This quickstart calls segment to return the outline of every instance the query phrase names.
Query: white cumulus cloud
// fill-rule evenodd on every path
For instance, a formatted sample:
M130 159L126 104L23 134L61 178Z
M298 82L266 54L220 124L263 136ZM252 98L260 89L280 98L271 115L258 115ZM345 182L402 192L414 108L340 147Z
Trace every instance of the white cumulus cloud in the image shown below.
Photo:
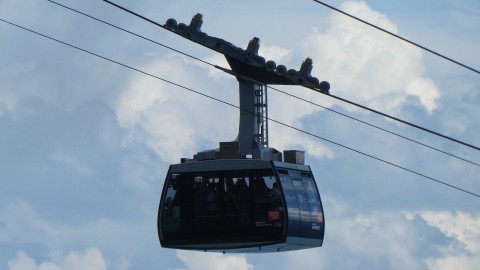
M419 214L430 226L437 228L443 233L454 240L449 246L441 247L442 257L429 258L426 262L430 269L442 270L453 269L472 270L477 269L480 264L480 214L475 214L463 212L430 211L426 211Z
M88 248L81 251L73 251L63 257L55 258L51 260L38 263L26 253L22 251L17 252L17 256L8 262L8 270L83 270L87 269L92 270L107 270L107 264L101 252L95 248Z
M462 212L450 213L452 212L443 212L427 211L420 214L430 225L436 227L445 234L458 240L464 245L466 250L472 253L480 254L480 214L474 214Z
M243 255L227 255L216 253L190 252L192 251L178 251L177 256L185 265L187 270L202 270L206 269L215 270L252 270L255 268L250 264L248 263L246 257Z
M433 80L425 76L421 50L402 42L395 38L358 22L341 14L335 13L330 15L328 26L322 29L316 28L309 34L303 42L303 49L311 54L317 63L322 63L314 71L323 80L328 80L332 82L331 93L373 107L381 111L390 112L397 112L409 94L418 97L422 105L429 111L436 109L440 92ZM340 9L397 34L400 32L392 21L385 15L373 10L364 1L347 1L341 5Z
M185 90L159 81L141 74L135 74L124 92L119 98L115 106L118 120L121 126L128 129L128 135L124 143L130 143L136 141L144 143L156 151L162 159L172 162L177 161L182 156L190 156L196 140L194 125L191 112L198 105L191 102L196 98L191 94L186 94ZM177 83L181 83L189 80L188 74L182 71L185 65L182 61L177 58L157 60L148 65L144 70L152 70Z

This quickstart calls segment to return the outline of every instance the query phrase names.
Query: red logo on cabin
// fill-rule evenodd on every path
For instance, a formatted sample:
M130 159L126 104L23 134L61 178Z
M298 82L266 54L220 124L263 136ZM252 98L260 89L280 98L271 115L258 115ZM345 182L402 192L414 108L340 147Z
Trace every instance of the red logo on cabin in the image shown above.
M280 221L282 218L282 211L278 210L271 210L270 212L269 210L267 217L267 221L270 222Z

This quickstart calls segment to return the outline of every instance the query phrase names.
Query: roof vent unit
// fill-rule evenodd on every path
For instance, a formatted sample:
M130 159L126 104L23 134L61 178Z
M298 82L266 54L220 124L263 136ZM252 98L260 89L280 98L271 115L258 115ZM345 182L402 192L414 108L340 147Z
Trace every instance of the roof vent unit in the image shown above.
M233 141L231 142L221 142L219 143L220 147L219 151L215 151L215 159L238 159L243 158L242 152L241 154L239 150L240 149L238 141Z
M239 146L239 142L237 141L232 141L230 142L221 142L219 143L220 149L220 151L237 152L238 152L240 148Z
M284 162L288 163L304 165L305 163L305 153L304 151L296 150L285 150L284 152L283 150Z

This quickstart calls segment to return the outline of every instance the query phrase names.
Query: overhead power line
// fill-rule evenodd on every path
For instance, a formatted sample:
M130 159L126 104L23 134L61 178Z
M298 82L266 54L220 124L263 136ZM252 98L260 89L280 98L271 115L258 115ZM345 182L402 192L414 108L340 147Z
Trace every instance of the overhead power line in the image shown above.
M385 29L364 20L359 18L339 9L318 0L312 0L315 2L333 10L351 18L363 23L378 30L397 38L408 43L424 50L435 55L444 59L460 66L476 73L480 75L480 71L467 65L453 59L437 52L433 50L419 44L391 32Z
M326 107L291 94L271 86L267 86L271 89L294 98L313 105L327 110L342 116L361 123L409 141L430 149L452 157L458 159L476 166L480 167L480 164L464 158L458 156L434 147L418 141L399 134L380 127L367 122ZM140 38L158 45L176 52L201 62L205 64L225 72L226 69L213 64L199 58L178 50L171 47L138 34L113 24L97 18L93 16L77 10L59 3L51 0L46 0L48 1L62 7L87 17L125 32ZM230 70L227 74L235 76L233 71ZM339 98L335 96L331 95L333 98ZM370 108L366 108L367 110Z
M152 74L131 66L120 62L90 51L49 36L11 22L0 18L0 21L48 39L83 52L110 62L159 80L186 90L224 104L247 112L248 113L255 113L243 109L238 106L222 100L185 86ZM480 198L480 194L475 193L429 176L415 171L399 165L374 156L344 145L322 137L301 129L284 123L274 119L264 117L268 120L305 134L328 142L338 146L355 152L362 155L376 160L389 165L422 177L426 179L473 196Z

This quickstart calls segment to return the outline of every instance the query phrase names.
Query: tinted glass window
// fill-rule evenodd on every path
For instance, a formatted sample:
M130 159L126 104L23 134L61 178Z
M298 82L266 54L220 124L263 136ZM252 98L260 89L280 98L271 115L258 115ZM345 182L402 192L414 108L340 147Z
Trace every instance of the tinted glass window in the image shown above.
M287 209L288 217L288 223L289 225L288 230L288 234L294 236L300 236L301 232L300 227L300 211L296 194L293 185L292 181L288 175L280 175L280 179L285 199Z
M266 170L264 171L255 171L254 180L254 191L255 213L255 226L257 231L261 231L276 233L276 230L280 230L283 228L285 221L284 207L282 201L280 186L277 182L276 178L271 170Z
M248 229L251 225L250 182L250 176L244 172L226 172L224 176L225 180L224 188L225 192L224 196L225 198L224 204L225 218L225 230L232 231L244 229Z
M221 206L223 191L223 182L218 175L205 173L191 173L189 178L193 178L193 185L192 189L193 193L193 217L194 231L211 231L218 230L220 223ZM188 198L185 199L189 201Z
M189 201L186 199L190 197L188 185L187 181L189 180L184 175L180 174L171 174L168 180L168 183L166 193L163 204L162 215L162 225L165 231L169 231L176 232L184 230L188 227L188 217L190 214L190 210L191 208L187 205Z
M310 221L310 208L307 200L305 191L302 180L300 179L293 178L292 181L295 191L300 211L300 218L302 232L303 231L310 229L308 228Z
M309 237L322 238L323 236L323 212L320 197L318 192L311 172L279 168L277 171L279 174L287 206L288 220L288 235L293 236L311 238Z
M214 172L190 172L170 175L165 192L162 210L162 232L165 239L182 239L187 242L204 241L220 242L237 241L261 241L274 235L278 238L282 236L285 220L281 191L272 170L263 170L226 171Z
M177 191L179 188L179 174L171 174L168 184L164 203L163 204L163 217L162 219L163 223L163 227L165 231L171 231L180 230L180 214L181 208L180 201L178 197L176 197Z
M311 220L312 224L312 230L320 230L321 228L321 224L323 224L323 212L321 204L319 195L316 191L316 189L313 182L313 179L309 178L311 179L304 179L303 181L306 192L308 203L310 207Z

